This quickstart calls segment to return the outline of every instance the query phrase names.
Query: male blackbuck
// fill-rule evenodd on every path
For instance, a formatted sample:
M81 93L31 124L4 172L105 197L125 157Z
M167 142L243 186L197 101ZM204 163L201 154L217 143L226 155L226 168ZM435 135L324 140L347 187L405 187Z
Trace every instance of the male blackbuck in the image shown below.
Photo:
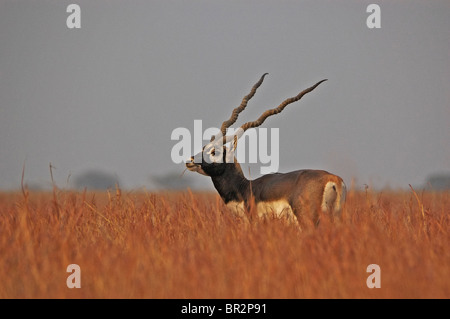
M320 84L327 80L323 80L304 90L294 97L286 99L276 108L265 111L257 120L243 124L233 135L226 135L228 128L237 120L239 113L243 111L268 73L265 73L253 87L249 94L244 97L240 105L233 110L230 118L222 123L221 132L211 138L211 142L203 147L203 151L192 157L186 162L187 169L210 177L216 189L227 206L240 215L249 211L251 207L255 208L259 216L273 215L279 217L284 216L295 219L294 214L298 219L309 218L317 225L321 212L335 215L341 212L346 197L346 187L341 177L322 170L305 169L284 173L267 174L253 180L246 179L240 166L234 155L238 140L247 129L258 127L263 124L267 117L280 113L286 106L299 100L306 94L312 91ZM230 147L225 146L230 142Z

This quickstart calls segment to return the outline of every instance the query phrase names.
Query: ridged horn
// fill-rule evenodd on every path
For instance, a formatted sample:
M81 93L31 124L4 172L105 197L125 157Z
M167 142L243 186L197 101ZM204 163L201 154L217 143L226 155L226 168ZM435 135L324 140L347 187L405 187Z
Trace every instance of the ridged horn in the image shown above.
M225 137L227 128L228 128L233 124L235 123L238 118L239 114L245 109L249 100L255 95L256 91L262 83L265 77L269 73L264 73L259 80L252 88L249 94L246 95L243 99L240 105L233 110L231 115L229 119L223 122L221 126L221 131L222 137ZM218 136L216 135L217 136L212 136L211 141L211 142L215 140Z

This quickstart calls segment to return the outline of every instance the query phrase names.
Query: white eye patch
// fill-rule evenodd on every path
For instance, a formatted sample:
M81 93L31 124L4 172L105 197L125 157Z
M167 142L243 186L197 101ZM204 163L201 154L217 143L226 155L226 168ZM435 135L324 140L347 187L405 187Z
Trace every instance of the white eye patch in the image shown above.
M203 151L203 155L204 160L208 163L222 163L223 161L223 155L222 157L223 151L222 146L213 143L209 143L211 144L206 145Z

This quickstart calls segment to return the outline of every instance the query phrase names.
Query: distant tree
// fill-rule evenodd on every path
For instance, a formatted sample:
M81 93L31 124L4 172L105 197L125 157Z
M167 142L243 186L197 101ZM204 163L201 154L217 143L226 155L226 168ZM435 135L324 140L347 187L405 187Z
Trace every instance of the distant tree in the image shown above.
M74 186L79 189L88 188L86 189L100 190L104 190L110 188L115 188L116 184L120 185L117 175L104 172L96 170L90 170L85 172L78 176L74 176Z
M171 172L164 174L150 177L151 182L159 189L174 190L181 190L189 188L194 189L203 189L208 188L208 185L205 185L203 178L199 181L196 177L189 174L182 174L179 172Z
M450 174L434 174L430 176L429 176L426 183L427 185L431 185L432 189L437 190L450 190Z
M177 189L175 190L184 189L191 185L190 184L190 178L185 176L181 177L179 173L173 172L171 172L166 174L155 176L151 176L150 178L151 180L158 188L163 189Z

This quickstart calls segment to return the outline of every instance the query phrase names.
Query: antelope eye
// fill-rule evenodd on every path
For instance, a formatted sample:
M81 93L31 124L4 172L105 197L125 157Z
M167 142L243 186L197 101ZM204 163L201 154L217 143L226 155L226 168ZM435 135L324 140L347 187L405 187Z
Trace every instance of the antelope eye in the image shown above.
M212 156L216 156L216 154L219 155L221 154L221 152L218 148L217 152L216 150L213 146L208 152L208 154Z

